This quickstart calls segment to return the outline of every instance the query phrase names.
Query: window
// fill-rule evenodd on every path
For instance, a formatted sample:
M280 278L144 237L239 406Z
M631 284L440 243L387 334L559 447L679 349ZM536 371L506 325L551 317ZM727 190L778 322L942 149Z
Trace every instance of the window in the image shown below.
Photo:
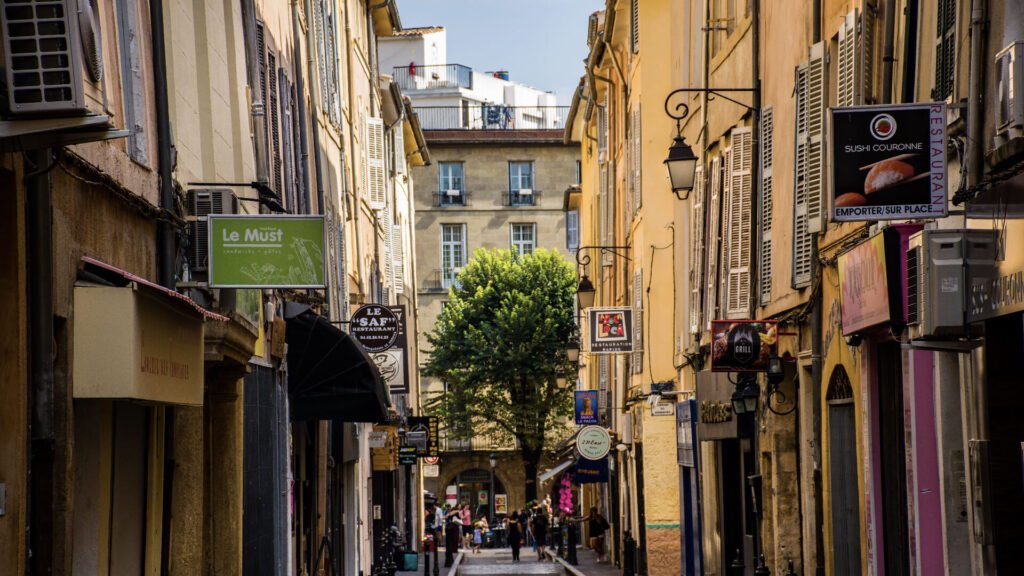
M509 179L510 205L533 205L534 185L533 163L529 161L511 161L509 164Z
M581 161L576 159L575 164L575 182L576 186L581 184Z
M566 249L575 252L579 246L579 214L578 210L574 210L566 212Z
M318 64L319 83L321 92L320 101L321 105L327 108L326 112L331 122L336 126L340 126L340 105L339 78L337 62L339 57L336 41L336 24L333 3L326 0L315 0L313 5L315 23Z
M457 276L466 262L466 241L465 224L441 224L441 252L442 288L447 289L455 284Z
M937 8L935 50L934 86L931 98L936 101L944 101L953 94L955 69L956 64L955 57L956 9L957 0L939 0Z
M529 255L533 253L536 243L536 224L511 224L510 230L511 234L511 250L521 256Z
M439 204L442 205L464 204L464 168L462 162L439 162L438 166L439 174Z

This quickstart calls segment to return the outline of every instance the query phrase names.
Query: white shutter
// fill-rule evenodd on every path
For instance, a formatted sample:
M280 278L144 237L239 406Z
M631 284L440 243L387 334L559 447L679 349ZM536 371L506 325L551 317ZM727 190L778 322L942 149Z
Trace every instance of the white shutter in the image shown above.
M402 175L406 174L407 170L405 149L404 148L404 129L403 124L400 123L394 131L394 145L395 167L396 173Z
M837 105L841 107L852 106L857 103L856 90L857 48L857 10L853 9L844 19L840 26L838 37L837 76Z
M822 42L812 46L810 59L798 67L796 93L796 131L795 185L793 251L793 272L792 283L794 288L801 288L810 285L813 267L812 259L812 233L821 231L824 156L823 152L824 146L823 135L825 90L824 73L824 50Z
M606 175L605 213L606 222L603 240L603 244L607 246L615 245L614 215L615 199L615 187L616 177L614 161L609 161L606 165L607 177ZM614 255L610 253L602 253L602 265L607 266L613 265L613 261Z
M690 333L695 336L694 341L698 340L701 330L701 295L703 287L704 237L705 205L705 177L702 165L698 165L695 170L694 188L690 196L691 203L690 234L691 243L690 266L690 288L689 319Z
M395 224L392 228L392 268L394 279L394 291L398 294L404 293L405 278L404 255L404 237L402 225Z
M367 161L366 172L366 183L368 187L369 202L372 209L383 209L386 204L386 177L383 122L382 118L368 117L367 122L367 139L365 144Z
M394 286L394 265L393 226L393 207L388 203L386 209L378 212L378 217L384 220L381 224L381 232L384 238L384 253L383 278L382 283L386 286Z
M750 318L750 284L752 214L752 130L748 128L736 128L731 133L732 146L728 206L728 226L726 231L728 242L728 277L726 303L726 314L728 318Z
M710 183L710 191L706 243L707 264L705 273L706 295L704 303L704 315L706 329L710 329L711 320L715 319L717 312L718 263L720 257L719 226L720 222L721 184L721 157L716 156L711 159L709 179Z
M773 166L773 109L769 107L762 110L760 134L761 140L761 151L760 222L760 253L759 263L760 285L760 305L766 305L771 301L772 281L772 234L773 202L772 174Z
M607 107L603 105L597 105L597 120L598 162L605 162L607 154L608 132L608 118Z
M637 268L634 273L633 286L633 329L634 333L633 340L632 373L640 375L643 371L643 323L644 319L643 298L643 274L641 268Z
M633 210L638 211L642 205L642 176L641 178L642 168L641 131L642 122L639 104L632 114L631 155L632 163L631 182L633 194Z

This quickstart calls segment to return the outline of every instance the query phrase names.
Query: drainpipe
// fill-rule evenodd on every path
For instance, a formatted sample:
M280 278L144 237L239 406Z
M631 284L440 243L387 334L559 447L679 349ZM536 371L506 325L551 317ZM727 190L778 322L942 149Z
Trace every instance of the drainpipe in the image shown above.
M52 570L54 526L54 479L55 462L53 341L53 250L52 227L52 184L49 171L52 166L52 150L45 149L24 152L25 170L23 177L26 200L28 287L29 357L30 379L27 389L29 454L27 467L29 527L26 535L30 559L26 564L26 574L47 573Z
M157 130L158 176L160 190L159 199L161 210L175 215L174 193L172 177L173 160L169 109L164 27L163 0L150 0L150 20L153 64L154 96ZM171 522L173 506L174 436L175 410L169 405L164 408L165 419L164 430L163 495L161 525L161 574L170 574ZM158 225L158 280L161 286L174 290L176 286L175 270L176 248L175 230L169 222L161 221Z

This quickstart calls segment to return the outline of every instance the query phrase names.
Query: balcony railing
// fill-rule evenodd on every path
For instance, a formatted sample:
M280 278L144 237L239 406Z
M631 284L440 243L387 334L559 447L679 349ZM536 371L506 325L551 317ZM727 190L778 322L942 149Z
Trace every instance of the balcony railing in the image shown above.
M453 286L459 287L458 273L461 272L461 268L457 268L453 272L446 275L443 270L436 269L431 272L424 281L423 286L423 291L429 293L447 293L449 288Z
M473 89L472 74L472 69L466 66L458 64L446 64L444 65L418 65L398 66L393 68L394 81L399 85L402 90L419 90L441 88L462 88Z
M461 438L449 437L443 433L441 440L441 451L446 452L494 451L514 451L519 449L518 443L512 436L484 435L475 435L470 438Z
M534 206L538 205L541 192L537 190L524 191L509 191L505 196L504 200L504 205L509 207L526 206Z
M443 207L456 206L461 207L470 205L470 200L471 192L463 190L448 190L444 191L440 191L434 194L433 207Z
M569 106L511 106L487 104L476 104L459 106L416 106L415 110L423 130L520 130L563 129L568 115Z

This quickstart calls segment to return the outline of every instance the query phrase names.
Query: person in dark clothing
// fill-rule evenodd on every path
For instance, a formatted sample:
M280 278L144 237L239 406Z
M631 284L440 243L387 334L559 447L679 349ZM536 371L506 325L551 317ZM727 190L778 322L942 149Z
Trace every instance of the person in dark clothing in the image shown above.
M518 509L508 517L508 539L512 549L512 560L516 562L520 561L520 549L523 542L523 528L521 524L521 519Z
M454 557L460 545L462 530L462 522L460 512L458 508L453 508L446 517L445 530L446 534L445 543L445 567L450 567L454 562Z
M588 522L588 534L590 547L594 550L598 557L598 563L602 562L604 547L604 535L609 527L609 523L598 511L596 507L591 507L588 515L581 519Z
M547 558L545 553L547 542L547 535L549 524L547 516L543 508L536 508L532 523L532 530L537 545L538 555L538 560L543 561Z

